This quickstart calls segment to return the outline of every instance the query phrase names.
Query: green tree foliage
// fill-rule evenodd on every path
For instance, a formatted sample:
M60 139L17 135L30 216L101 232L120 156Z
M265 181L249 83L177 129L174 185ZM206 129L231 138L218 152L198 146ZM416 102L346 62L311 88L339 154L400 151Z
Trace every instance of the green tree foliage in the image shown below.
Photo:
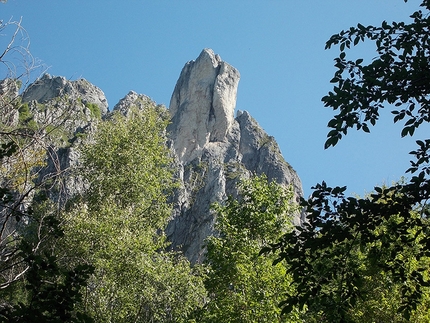
M277 240L283 232L290 231L292 217L298 210L297 205L293 204L293 191L274 182L268 183L265 175L240 182L240 199L230 197L224 206L218 204L214 206L217 216L216 228L219 232L219 237L209 237L207 243L207 262L210 268L206 282L207 290L210 298L208 303L201 315L198 322L277 322L281 320L278 304L281 300L284 293L291 292L289 277L286 273L286 268L282 263L272 266L274 255L263 257L259 256L260 249L266 244ZM298 312L288 315L288 322L298 322Z
M93 265L96 269L85 292L85 297L81 306L93 316L97 322L185 322L187 316L201 304L205 295L203 283L196 269L191 268L190 263L182 256L173 252L161 251L168 247L163 232L172 209L166 200L174 185L170 158L166 143L165 130L168 118L165 109L149 103L142 109L133 109L126 117L117 112L108 120L101 123L92 141L83 148L83 164L79 173L88 180L88 187L84 195L71 205L67 217L65 250L68 251L65 259L69 258L74 262Z
M360 272L362 281L361 290L362 296L357 302L348 312L349 321L360 322L415 322L417 323L430 321L430 289L423 287L423 294L421 302L407 319L397 311L402 302L402 291L404 282L393 282L391 271L385 271L383 267L385 263L390 263L391 253L397 253L396 257L409 265L403 269L410 274L420 268L430 268L430 259L429 257L418 260L414 257L420 250L420 240L424 238L423 234L417 234L417 228L412 226L404 238L408 237L410 242L400 253L397 246L404 243L401 241L392 242L399 238L395 232L398 224L402 221L402 217L394 216L378 227L375 233L379 238L379 241L368 245L363 251L359 250L354 250L351 254L358 258L361 268ZM411 217L415 218L420 216L415 212L411 212ZM392 248L389 248L388 242L392 243ZM385 246L381 248L383 242ZM428 273L426 276L428 280Z
M83 150L82 162L84 166L81 170L83 176L90 184L85 194L89 212L98 212L104 203L108 209L112 206L116 208L127 210L129 214L135 214L138 225L142 225L153 230L157 230L165 224L171 210L165 199L174 187L173 178L173 171L166 142L165 131L168 121L167 111L162 107L156 107L149 103L144 110L133 109L128 117L115 113L109 121L100 124L94 138L94 143L89 143Z
M429 294L428 262L430 242L428 201L430 197L429 158L430 139L417 140L418 150L410 152L415 158L408 170L413 176L408 182L395 184L389 187L375 187L375 192L366 198L348 197L344 195L346 187L330 187L324 182L315 186L311 197L301 202L308 215L308 222L293 233L288 233L273 247L290 266L297 289L295 293L287 298L283 310L289 313L296 305L316 310L328 322L352 322L363 321L362 317L350 317L351 310L366 300L370 300L369 291L372 285L366 281L366 269L376 271L370 277L378 279L379 287L374 287L374 299L379 295L378 290L384 281L391 280L390 286L399 292L392 308L401 313L407 321L417 316ZM377 123L380 110L387 105L391 107L395 122L406 120L400 136L413 135L417 127L430 120L429 96L430 92L430 1L426 0L421 3L422 10L414 12L410 23L398 22L388 23L384 21L380 27L358 25L332 36L326 44L326 49L338 44L340 48L339 57L335 59L336 72L331 82L336 84L332 92L322 98L325 106L338 112L328 124L329 132L325 147L335 146L350 127L369 132L369 126ZM366 65L363 59L350 60L346 59L346 50L367 39L376 44L377 57Z
M91 266L65 266L60 263L54 249L63 233L58 220L58 205L47 201L48 188L54 186L62 179L60 169L50 170L47 164L49 158L54 164L56 160L50 147L50 137L47 130L55 118L48 118L36 121L28 104L22 104L17 90L30 79L30 75L37 67L29 51L29 39L20 22L11 20L7 22L0 22L0 30L2 36L9 37L9 41L0 53L0 73L4 73L5 79L0 81L0 322L91 322L91 318L85 314L76 310L74 305L81 300L81 290L92 270ZM61 120L66 123L67 118Z
M0 312L0 322L91 322L91 318L85 314L75 310L74 305L81 300L81 287L85 285L88 276L92 271L92 266L79 266L68 269L60 265L56 256L49 246L54 245L63 232L54 213L55 207L46 201L44 189L30 182L23 182L27 188L20 191L21 186L7 185L14 182L11 178L7 179L3 177L0 195L1 227L0 297L1 301ZM14 163L23 163L16 154L27 154L34 138L30 136L24 142L10 141L0 147L0 159L4 166L14 167ZM20 176L32 172L24 165L18 165L21 170ZM21 137L19 131L13 135L9 132L8 139ZM27 149L20 146L25 142Z

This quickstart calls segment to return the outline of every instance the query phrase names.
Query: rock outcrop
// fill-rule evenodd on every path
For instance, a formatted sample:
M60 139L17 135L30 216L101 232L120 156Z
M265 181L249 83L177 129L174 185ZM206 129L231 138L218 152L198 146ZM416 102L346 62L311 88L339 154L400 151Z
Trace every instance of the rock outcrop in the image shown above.
M43 125L47 130L45 140L49 141L50 151L47 160L47 166L40 174L41 179L60 172L63 183L52 188L50 197L54 200L63 204L71 197L85 190L84 180L70 172L80 161L80 156L78 146L82 139L92 135L96 130L97 124L108 112L108 105L104 92L83 78L72 82L62 77L55 77L45 74L26 89L21 95L23 104L27 106L32 119L38 124Z
M114 106L113 111L117 111L122 114L126 116L128 116L131 110L130 109L131 107L135 107L139 109L144 109L146 105L151 104L153 104L153 102L149 97L145 95L139 94L133 91L131 91Z
M79 99L84 104L96 104L99 108L102 114L107 113L108 105L105 95L101 90L84 79L80 79L75 81L69 81L63 77L53 77L46 73L42 78L30 85L22 95L24 102L36 101L40 103L44 103L56 98L62 98L66 97L74 100Z
M210 142L224 142L228 132L234 121L234 112L236 101L237 88L240 76L238 71L230 65L222 61L219 55L215 55L212 50L205 49L195 61L191 61L186 64L181 73L174 90L169 107L172 117L171 136L176 153L179 159L185 163L200 155L205 146Z
M173 245L181 249L192 262L202 261L204 254L204 246L206 237L215 233L214 228L214 216L209 208L212 203L224 201L228 196L237 194L236 185L240 177L265 173L269 179L285 185L293 185L296 197L302 196L302 189L300 179L292 168L284 159L273 137L269 136L247 112L238 111L236 119L234 115L237 89L239 80L239 71L224 61L210 49L205 49L195 61L188 62L182 70L171 99L170 108L172 123L169 128L172 147L177 160L178 176L182 184L174 200L175 206L174 213L167 229L167 234ZM299 224L301 220L299 213L294 221Z

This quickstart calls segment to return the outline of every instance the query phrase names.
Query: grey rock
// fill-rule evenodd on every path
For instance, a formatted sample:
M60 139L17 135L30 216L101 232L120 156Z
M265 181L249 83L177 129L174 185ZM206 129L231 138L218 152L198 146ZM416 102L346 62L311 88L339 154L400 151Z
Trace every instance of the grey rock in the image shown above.
M9 78L5 78L7 79L0 80L0 97L2 101L6 99L6 98L11 99L18 97L19 85L15 80Z
M124 115L124 116L128 116L132 107L135 107L139 109L143 109L149 104L155 104L148 96L141 94L137 94L135 91L131 91L114 106L113 111L117 111Z
M44 103L54 98L67 97L71 99L80 99L83 104L91 103L93 104L97 104L100 109L102 114L106 113L108 109L108 104L105 95L101 90L84 79L80 79L75 81L70 81L61 76L53 77L48 74L44 74L42 77L28 87L24 92L22 96L24 102L36 101L39 103Z
M90 140L97 129L97 125L107 112L108 105L104 94L101 90L84 79L73 81L67 80L63 77L53 77L46 74L41 78L37 80L22 93L22 101L27 104L33 120L43 128L46 132L44 139L49 150L46 161L48 165L40 173L39 181L42 182L46 179L52 177L56 178L58 185L54 185L50 191L51 199L63 205L72 197L85 191L85 180L77 174L76 169L80 162L79 145L84 141Z
M252 118L248 112L244 111L239 114L236 118L240 128L240 133L239 154L242 156L241 161L246 169L251 170L257 174L266 174L270 180L274 180L280 184L292 185L296 194L296 201L298 202L303 193L301 181L298 175L289 163L286 162L274 137L268 135L261 127L256 120ZM302 221L295 221L298 223Z
M210 49L204 49L196 60L188 62L183 69L175 87L170 103L169 109L172 116L172 125L169 130L177 156L182 161L187 162L201 155L203 148L210 142L221 142L225 140L228 131L233 123L237 89L240 76L238 71L233 67L225 62Z
M18 82L12 79L8 78L6 79L0 80L0 105L2 114L1 119L2 123L11 126L16 126L18 123L19 114L14 104L15 99L19 96L19 86Z
M246 111L239 111L235 119L234 114L239 74L236 69L223 61L209 49L205 49L195 61L188 62L183 69L175 87L169 108L172 120L169 130L181 187L174 197L174 211L166 232L174 247L183 251L192 262L201 262L204 258L206 237L217 234L214 229L215 217L209 206L216 202L222 203L229 195L237 196L236 183L242 178L265 173L270 181L275 181L283 185L292 185L297 201L303 194L300 179L294 170L284 159L274 138L269 136ZM303 219L298 213L293 220L295 224L300 224Z

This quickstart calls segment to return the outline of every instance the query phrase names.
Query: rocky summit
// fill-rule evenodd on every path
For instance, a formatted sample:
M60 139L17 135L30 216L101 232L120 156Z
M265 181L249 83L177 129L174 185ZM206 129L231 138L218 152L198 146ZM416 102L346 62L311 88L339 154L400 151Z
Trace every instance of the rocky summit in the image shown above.
M254 174L266 174L268 178L284 185L292 185L297 200L303 195L300 179L295 171L284 159L274 138L268 135L247 111L239 111L235 114L236 98L240 76L238 70L224 61L210 49L204 49L197 59L185 64L173 92L169 109L171 123L168 128L169 140L166 144L170 147L175 161L176 175L180 184L171 201L174 207L166 232L174 248L182 251L193 262L200 262L204 258L205 248L205 239L210 235L216 234L214 227L215 218L210 208L212 203L225 201L229 195L238 196L236 185L240 178L248 177ZM62 77L53 77L45 75L27 88L21 96L37 119L50 117L53 123L66 113L69 117L62 127L67 134L68 144L51 148L58 157L59 164L52 163L52 168L68 170L79 163L79 142L96 130L98 121L110 115L104 92L85 80L69 81ZM53 198L64 201L85 189L84 180L74 177L74 172L70 171L64 182L64 191L54 193ZM133 106L141 105L150 98L131 91L113 108L124 114ZM299 213L293 221L299 225L303 219ZM10 91L3 81L1 88L3 92Z
M172 119L169 132L174 153L176 158L179 178L182 184L174 200L175 205L173 217L167 228L167 233L174 246L181 248L189 259L194 262L201 261L204 254L204 241L207 236L214 234L214 216L209 208L212 203L224 201L229 195L237 196L236 184L240 177L265 173L269 179L285 185L293 185L297 199L303 194L300 180L296 172L284 159L274 138L268 135L246 111L239 111L234 119L237 91L240 75L236 69L224 61L210 49L204 49L196 60L186 63L179 77L172 96L169 109ZM297 225L301 220L299 213L294 221Z

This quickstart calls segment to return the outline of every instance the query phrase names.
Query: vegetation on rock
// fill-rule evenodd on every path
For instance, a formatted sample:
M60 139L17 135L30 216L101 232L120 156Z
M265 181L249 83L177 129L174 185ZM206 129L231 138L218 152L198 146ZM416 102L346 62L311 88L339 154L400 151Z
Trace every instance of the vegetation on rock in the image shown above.
M191 312L202 304L205 292L202 280L197 272L183 256L174 252L163 251L168 245L163 232L172 210L166 200L174 186L170 157L166 144L165 131L167 120L164 109L149 104L143 109L131 108L131 112L126 116L116 112L109 118L99 125L92 141L85 144L82 150L82 166L78 173L89 182L85 193L69 203L65 227L64 256L70 263L87 264L94 266L95 270L89 281L81 307L90 313L97 322L183 322Z

